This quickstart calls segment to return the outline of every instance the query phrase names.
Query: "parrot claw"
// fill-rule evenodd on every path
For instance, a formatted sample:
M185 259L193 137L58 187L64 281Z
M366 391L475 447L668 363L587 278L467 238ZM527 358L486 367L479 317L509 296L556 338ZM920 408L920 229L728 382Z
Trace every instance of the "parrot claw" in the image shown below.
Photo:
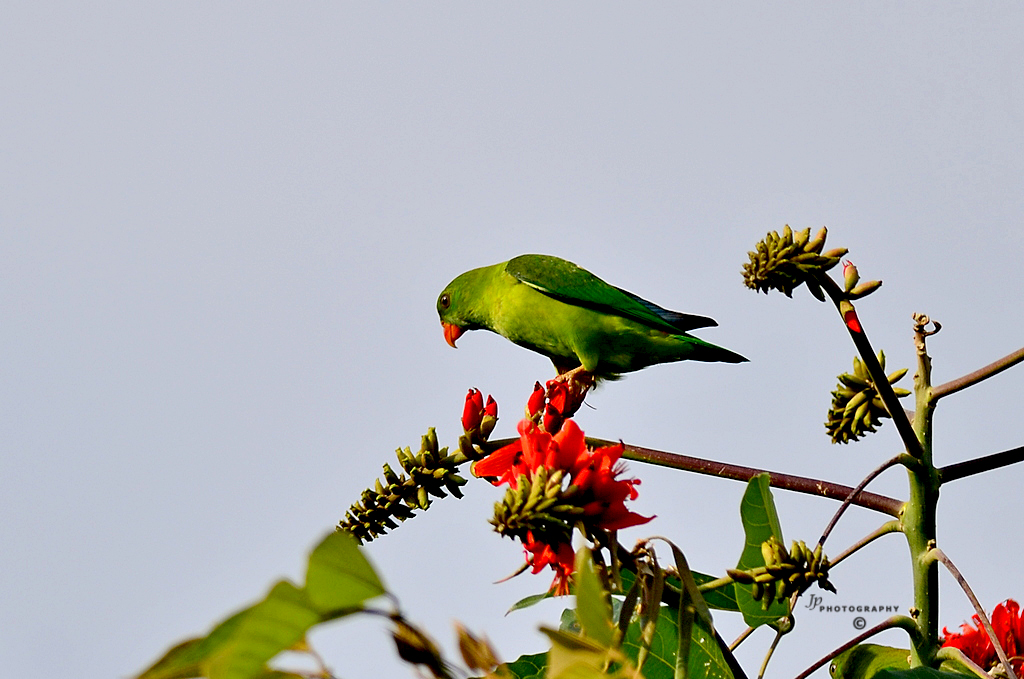
M595 377L581 365L558 375L554 380L566 382L571 388L574 385L581 387L584 392L595 384Z

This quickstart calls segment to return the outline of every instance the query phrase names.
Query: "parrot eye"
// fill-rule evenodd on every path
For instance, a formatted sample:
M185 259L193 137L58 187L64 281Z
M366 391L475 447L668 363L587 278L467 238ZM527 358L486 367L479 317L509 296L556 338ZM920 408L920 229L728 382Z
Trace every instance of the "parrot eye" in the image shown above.
M829 672L830 670L830 675L834 677L836 674L837 667L835 662L834 662L830 664Z
M448 293L443 293L439 299L439 305L444 309L449 308L451 302L450 297Z

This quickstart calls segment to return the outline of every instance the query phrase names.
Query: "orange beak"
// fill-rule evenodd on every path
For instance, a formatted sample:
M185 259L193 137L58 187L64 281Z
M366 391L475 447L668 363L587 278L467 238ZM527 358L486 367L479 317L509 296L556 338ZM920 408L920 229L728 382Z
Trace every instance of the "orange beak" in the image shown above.
M444 336L446 341L452 348L456 348L456 340L463 334L464 329L456 325L442 321L442 325L444 330Z

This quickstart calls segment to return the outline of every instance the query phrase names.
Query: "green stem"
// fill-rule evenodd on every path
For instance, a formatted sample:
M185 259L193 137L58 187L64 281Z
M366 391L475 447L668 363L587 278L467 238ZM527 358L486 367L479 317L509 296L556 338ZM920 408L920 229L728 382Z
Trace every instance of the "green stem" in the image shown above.
M830 569L835 567L839 563L857 551L879 538L890 533L902 531L900 520L893 520L884 524L874 531L849 547L835 558L830 560Z
M733 578L726 576L714 580L708 581L697 586L698 591L702 592L702 593L715 590L730 584L734 582Z
M909 499L901 521L911 555L914 601L921 638L911 648L911 666L932 665L939 646L938 638L939 586L937 565L926 556L937 538L936 510L939 494L939 477L932 460L932 420L935 404L932 398L931 375L931 360L926 349L926 336L938 332L925 329L931 320L921 314L914 314L914 334L918 365L914 378L916 406L913 424L914 433L920 443L919 467L908 468Z

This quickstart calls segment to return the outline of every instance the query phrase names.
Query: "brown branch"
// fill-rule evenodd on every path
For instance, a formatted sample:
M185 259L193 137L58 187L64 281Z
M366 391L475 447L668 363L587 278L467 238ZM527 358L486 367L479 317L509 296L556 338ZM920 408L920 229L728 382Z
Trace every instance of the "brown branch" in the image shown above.
M947 482L974 475L1024 461L1024 446L966 461L953 464L940 468L938 472L941 483Z
M1019 363L1024 360L1024 347L988 365L961 377L939 385L933 388L932 395L933 402L947 395L954 393L999 373Z
M855 489L851 487L827 481L709 460L630 445L624 445L624 458L707 475L747 482L758 474L769 473L769 485L778 488L843 501L847 499ZM892 516L897 518L904 503L894 498L869 492L859 492L853 501L856 505ZM616 442L587 438L588 442L598 445L611 445Z

